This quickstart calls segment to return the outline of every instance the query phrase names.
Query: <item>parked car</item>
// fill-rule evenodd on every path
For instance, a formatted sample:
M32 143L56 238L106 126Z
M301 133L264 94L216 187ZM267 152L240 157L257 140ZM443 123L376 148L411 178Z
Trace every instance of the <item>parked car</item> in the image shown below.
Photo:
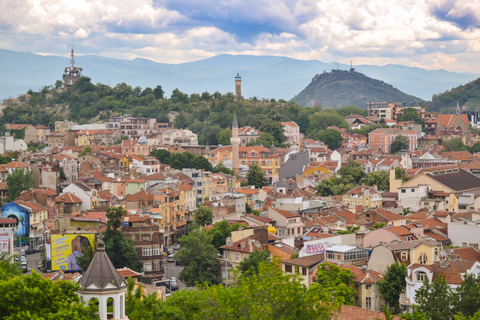
M22 261L21 264L22 269L23 273L27 273L28 271L28 266L26 261Z
M174 250L178 250L181 249L180 245L179 244L175 244L173 248Z
M23 255L21 255L20 254L19 259L21 262L25 262L26 264L27 260L26 257Z
M175 261L175 265L181 265L181 261L182 260L178 259Z
M34 254L39 252L39 251L33 248L29 248L25 250L25 254Z
M168 252L169 256L170 255L174 254L174 250L171 248L169 248L167 252Z
M175 255L171 254L169 256L168 254L167 261L168 262L174 262L174 258L172 257Z
M178 289L178 285L176 277L170 277L171 289L173 291L179 290Z

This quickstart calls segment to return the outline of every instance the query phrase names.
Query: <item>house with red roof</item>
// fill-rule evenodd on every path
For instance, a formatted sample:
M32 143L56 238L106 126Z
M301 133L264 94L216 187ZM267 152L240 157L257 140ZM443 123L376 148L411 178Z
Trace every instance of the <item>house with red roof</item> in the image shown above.
M81 212L83 208L82 207L82 200L78 197L73 194L69 193L66 193L59 196L54 199L55 209L55 213L58 214L71 214L76 211Z

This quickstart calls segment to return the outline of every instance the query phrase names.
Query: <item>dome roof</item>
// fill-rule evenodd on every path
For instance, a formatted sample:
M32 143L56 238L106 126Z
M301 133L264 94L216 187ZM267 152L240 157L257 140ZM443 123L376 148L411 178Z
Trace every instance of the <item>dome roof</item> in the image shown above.
M143 135L139 138L138 143L138 144L143 145L148 145L148 141L146 137Z

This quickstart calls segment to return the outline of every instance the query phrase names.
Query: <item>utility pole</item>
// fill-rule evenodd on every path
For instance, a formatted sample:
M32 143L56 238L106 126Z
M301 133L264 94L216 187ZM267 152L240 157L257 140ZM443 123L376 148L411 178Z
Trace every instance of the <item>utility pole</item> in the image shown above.
M225 257L225 261L226 275L226 285L228 288L228 262L227 257Z
M377 300L376 302L377 295L377 291L376 286L377 288L376 277L376 272L374 275L374 310L377 311L377 305L376 307Z

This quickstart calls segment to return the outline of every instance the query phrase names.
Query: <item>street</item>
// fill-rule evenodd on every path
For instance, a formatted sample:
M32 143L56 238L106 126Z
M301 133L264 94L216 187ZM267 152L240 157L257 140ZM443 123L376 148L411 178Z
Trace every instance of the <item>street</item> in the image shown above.
M37 253L33 254L25 255L25 256L27 260L27 264L29 272L27 273L31 274L32 272L32 270L34 270L38 273L42 273L41 272L38 267L38 265L40 258L40 253Z
M186 288L189 289L196 289L196 287L186 287L186 285L182 282L178 280L178 276L181 271L182 271L184 267L175 265L175 262L171 262L169 263L167 262L165 266L165 272L166 270L165 278L167 279L170 277L176 277L179 289L180 290L182 290Z

